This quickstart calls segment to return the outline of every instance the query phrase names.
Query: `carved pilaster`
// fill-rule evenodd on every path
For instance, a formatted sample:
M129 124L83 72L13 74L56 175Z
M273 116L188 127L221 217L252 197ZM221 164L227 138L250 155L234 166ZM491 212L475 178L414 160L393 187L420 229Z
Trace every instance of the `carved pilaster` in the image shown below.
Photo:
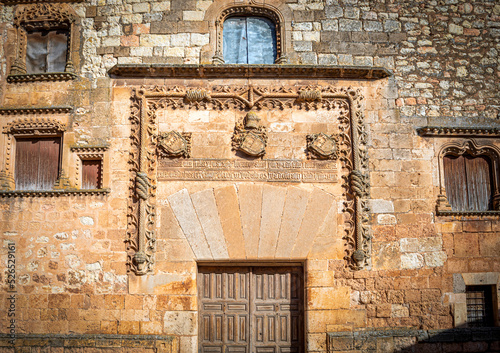
M15 190L15 183L14 179L10 173L8 173L4 170L0 171L0 191L10 191Z

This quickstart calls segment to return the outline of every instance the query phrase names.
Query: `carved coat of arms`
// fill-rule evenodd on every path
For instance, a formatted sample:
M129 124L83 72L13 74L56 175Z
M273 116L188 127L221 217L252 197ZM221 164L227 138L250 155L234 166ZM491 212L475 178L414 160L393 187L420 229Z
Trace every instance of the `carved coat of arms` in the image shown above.
M267 135L264 126L259 125L260 119L255 112L249 112L244 119L243 123L239 123L235 126L235 130L232 139L232 146L234 150L241 151L250 156L255 157L264 156L267 143Z
M338 151L337 142L334 136L328 135L324 133L320 133L318 134L313 134L307 135L307 150L310 158L323 159L338 159Z
M169 132L160 134L158 138L158 154L163 157L169 157L173 158L178 157L190 158L191 140L191 133L181 133L174 131Z

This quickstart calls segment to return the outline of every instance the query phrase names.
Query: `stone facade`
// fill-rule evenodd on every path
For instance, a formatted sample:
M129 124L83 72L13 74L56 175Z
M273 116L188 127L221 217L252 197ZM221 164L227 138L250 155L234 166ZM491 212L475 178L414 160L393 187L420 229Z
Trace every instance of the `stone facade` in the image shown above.
M139 1L133 0L0 0L0 128L0 231L2 235L0 312L1 352L14 352L9 334L15 333L17 349L66 352L123 350L130 351L198 352L201 332L198 268L205 266L274 267L294 266L302 269L304 351L310 352L345 351L500 351L496 330L474 331L467 329L466 287L482 285L494 287L493 304L495 326L499 325L498 299L500 291L500 129L500 5L494 1L230 0ZM278 23L279 64L228 66L220 62L223 19L233 11L247 15L263 14ZM455 212L446 198L443 157L450 151L488 156L491 161L492 202L486 212ZM52 190L16 190L16 144L19 139L61 136L60 174ZM26 73L26 33L30 26L68 30L69 44L65 72L32 74ZM96 189L82 188L83 161L100 160L101 179ZM463 333L472 343L450 344L451 337ZM330 151L320 150L330 142Z

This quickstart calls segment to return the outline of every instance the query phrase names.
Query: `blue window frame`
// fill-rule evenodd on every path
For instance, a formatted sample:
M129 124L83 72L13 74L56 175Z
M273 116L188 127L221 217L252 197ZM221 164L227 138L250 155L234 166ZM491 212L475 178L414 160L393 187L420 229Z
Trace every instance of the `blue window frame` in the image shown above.
M276 26L274 22L267 18L263 17L244 16L242 17L229 17L224 21L223 30L223 48L224 62L227 64L274 64L277 57L276 32Z

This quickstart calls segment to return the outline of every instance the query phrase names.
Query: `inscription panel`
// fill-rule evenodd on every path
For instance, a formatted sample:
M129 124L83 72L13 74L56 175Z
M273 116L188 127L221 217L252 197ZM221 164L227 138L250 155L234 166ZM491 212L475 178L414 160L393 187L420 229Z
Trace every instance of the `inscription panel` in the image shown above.
M313 161L291 160L258 160L254 161L225 159L159 159L157 175L159 181L178 180L207 181L247 181L313 183L334 183L338 182L337 161Z

